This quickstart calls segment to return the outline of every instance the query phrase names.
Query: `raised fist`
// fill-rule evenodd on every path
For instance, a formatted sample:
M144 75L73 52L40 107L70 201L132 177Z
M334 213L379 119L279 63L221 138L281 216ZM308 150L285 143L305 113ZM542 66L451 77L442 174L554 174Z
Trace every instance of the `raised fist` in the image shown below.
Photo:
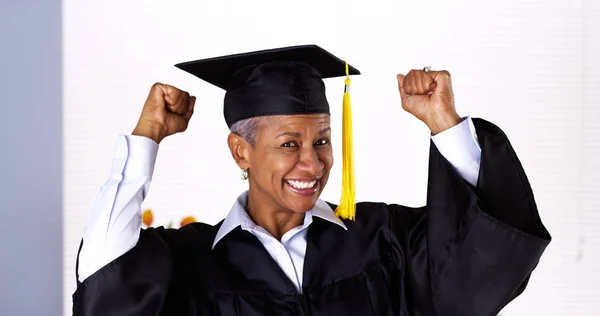
M167 84L155 83L152 87L145 103L139 120L132 134L147 137L153 139L156 143L160 143L164 138L173 134L185 131L187 127L194 110L196 97L190 96L188 92L183 91Z
M446 71L435 71L411 70L406 76L399 74L397 75L398 85L401 97L403 109L412 114L427 125L433 134L439 133L461 122L460 116L456 112L450 74Z

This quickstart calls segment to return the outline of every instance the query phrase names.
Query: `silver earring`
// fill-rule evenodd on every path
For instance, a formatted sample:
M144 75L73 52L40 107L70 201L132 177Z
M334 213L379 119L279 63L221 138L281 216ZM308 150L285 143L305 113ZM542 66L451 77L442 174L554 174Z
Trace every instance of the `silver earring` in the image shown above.
M243 180L247 180L248 178L248 171L244 169L241 169L241 179Z

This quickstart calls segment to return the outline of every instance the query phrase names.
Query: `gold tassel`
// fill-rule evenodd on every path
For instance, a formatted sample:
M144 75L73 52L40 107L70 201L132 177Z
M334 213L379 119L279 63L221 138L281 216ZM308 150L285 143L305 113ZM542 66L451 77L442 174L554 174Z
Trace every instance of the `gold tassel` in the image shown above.
M342 158L342 191L341 200L335 212L337 216L346 219L354 220L356 211L355 196L355 185L353 147L352 120L350 90L351 81L349 75L348 65L346 62L346 71L345 88L343 97L343 101L342 146L343 157Z

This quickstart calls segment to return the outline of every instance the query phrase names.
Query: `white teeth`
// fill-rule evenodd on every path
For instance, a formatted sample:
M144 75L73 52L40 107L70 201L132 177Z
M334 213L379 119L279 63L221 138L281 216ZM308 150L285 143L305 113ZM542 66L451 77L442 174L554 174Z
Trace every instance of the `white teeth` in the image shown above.
M291 180L286 181L295 188L300 189L312 188L316 183L318 181L314 180L309 182L306 182Z

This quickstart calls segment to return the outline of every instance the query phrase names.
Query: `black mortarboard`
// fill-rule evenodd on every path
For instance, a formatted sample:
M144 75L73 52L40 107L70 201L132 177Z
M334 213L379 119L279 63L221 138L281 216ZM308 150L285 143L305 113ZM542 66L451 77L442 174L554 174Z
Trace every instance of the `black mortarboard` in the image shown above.
M343 101L342 148L342 195L340 204L335 213L342 218L355 219L355 194L351 110L349 88L351 82L349 76L361 73L342 60L316 45L303 45L237 54L182 63L175 66L226 91L224 102L224 115L228 127L241 120L258 116L330 113L323 80L327 78L346 76Z
M229 127L236 122L251 117L282 114L300 114L329 113L329 107L325 94L325 86L322 79L346 76L346 63L317 45L302 45L230 55L181 63L175 66L226 91L224 103L224 114L226 122ZM361 74L358 70L349 65L348 70L348 75Z

